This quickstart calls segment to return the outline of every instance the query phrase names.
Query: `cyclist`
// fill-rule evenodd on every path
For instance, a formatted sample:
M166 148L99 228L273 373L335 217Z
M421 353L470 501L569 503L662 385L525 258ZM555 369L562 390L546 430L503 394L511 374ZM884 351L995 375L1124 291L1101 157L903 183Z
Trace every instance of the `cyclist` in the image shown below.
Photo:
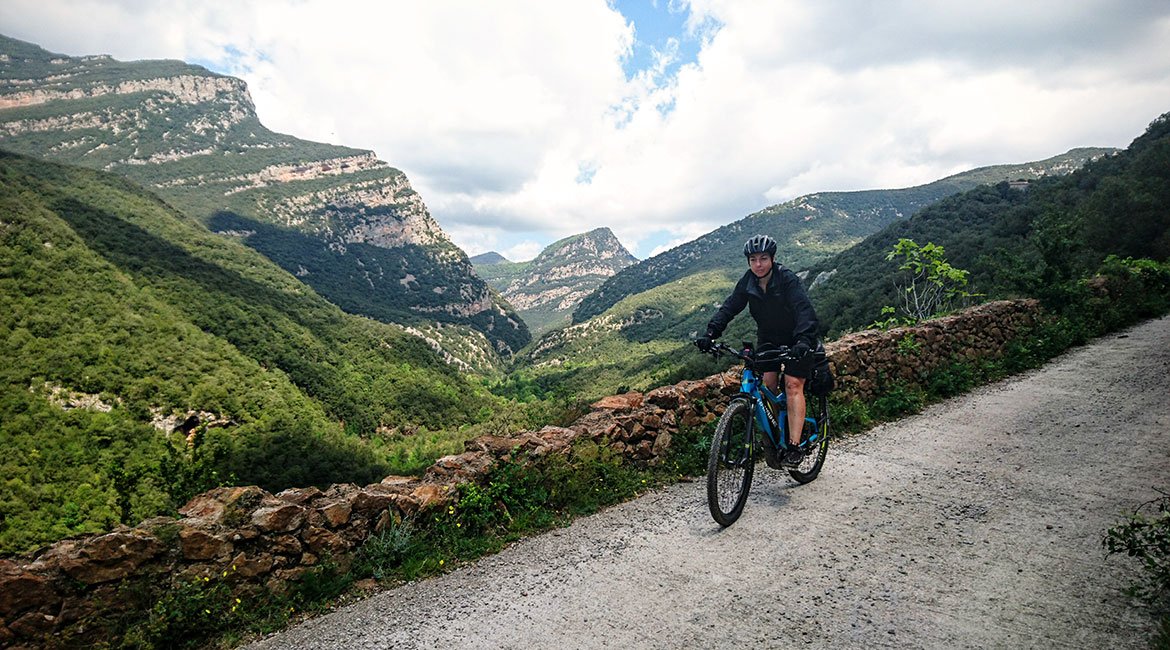
M706 334L695 341L700 350L708 352L733 318L747 306L757 325L757 351L762 352L780 346L788 346L793 356L801 359L785 367L785 386L789 444L782 460L785 465L796 466L803 460L804 452L799 446L806 412L804 389L806 379L810 376L814 361L810 351L816 348L819 323L813 307L798 277L790 270L775 262L776 241L765 235L755 235L746 242L743 249L749 268L708 324ZM774 393L778 392L779 368L779 362L772 368L761 368L765 385Z

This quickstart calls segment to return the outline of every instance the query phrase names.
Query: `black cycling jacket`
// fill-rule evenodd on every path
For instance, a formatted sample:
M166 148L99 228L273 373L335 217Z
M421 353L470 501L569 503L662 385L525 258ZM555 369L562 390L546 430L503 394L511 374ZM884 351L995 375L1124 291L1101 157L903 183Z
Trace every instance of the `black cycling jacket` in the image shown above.
M791 271L779 264L775 264L765 292L761 290L756 276L748 270L708 324L708 335L715 339L721 335L731 320L747 306L757 325L757 337L759 341L791 346L802 340L812 349L817 348L817 334L819 323L814 309L798 277Z

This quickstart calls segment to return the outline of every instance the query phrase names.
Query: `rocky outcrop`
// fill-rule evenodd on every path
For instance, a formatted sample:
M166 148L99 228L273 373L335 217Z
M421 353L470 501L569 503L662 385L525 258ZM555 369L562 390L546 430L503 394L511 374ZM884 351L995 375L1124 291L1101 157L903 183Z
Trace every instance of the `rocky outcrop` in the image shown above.
M572 311L591 293L607 279L637 261L607 227L599 229L560 240L548 246L535 258L529 262L515 264L499 261L478 264L475 269L516 308L535 334L560 324L567 324Z
M522 310L529 310L548 305L559 311L570 311L605 279L637 261L622 245L608 228L600 228L590 232L560 240L545 248L543 252L532 260L526 273L508 284L501 292L515 306Z
M482 436L466 442L464 453L441 458L420 477L391 476L365 487L348 484L287 490L274 495L255 487L218 488L197 496L180 509L180 518L160 517L104 534L65 540L30 556L0 560L0 643L14 647L40 645L57 634L74 634L97 617L119 612L118 585L142 580L165 581L171 584L217 576L229 581L236 590L263 589L280 592L328 555L344 567L370 534L434 508L450 506L460 483L482 480L503 457L532 461L554 454L568 454L575 441L585 439L607 446L634 464L651 466L664 462L679 431L712 423L740 388L740 374L736 369L702 379L607 397L592 404L590 411L567 427L550 426L509 436ZM994 302L912 328L854 333L828 345L827 350L840 387L833 401L872 401L895 383L915 385L945 363L1002 356L1006 344L1031 328L1042 314L1036 300Z
M55 75L49 82L50 86L0 95L0 109L32 106L53 101L72 100L100 97L107 95L122 95L155 92L163 93L184 104L198 104L212 101L223 95L232 96L254 111L254 106L243 81L235 78L209 75L198 75L190 74L161 78L122 81L109 84L98 83L66 89L56 87L72 85L75 75ZM57 65L65 65L64 60Z

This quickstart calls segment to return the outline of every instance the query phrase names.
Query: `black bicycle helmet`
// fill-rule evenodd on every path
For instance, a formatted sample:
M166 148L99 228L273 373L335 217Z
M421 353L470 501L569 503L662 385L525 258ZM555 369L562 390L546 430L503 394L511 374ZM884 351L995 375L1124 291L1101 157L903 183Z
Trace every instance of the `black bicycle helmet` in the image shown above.
M743 249L745 257L749 257L754 254L761 253L765 253L774 258L777 251L777 245L774 239L766 235L756 235L749 239L745 244Z

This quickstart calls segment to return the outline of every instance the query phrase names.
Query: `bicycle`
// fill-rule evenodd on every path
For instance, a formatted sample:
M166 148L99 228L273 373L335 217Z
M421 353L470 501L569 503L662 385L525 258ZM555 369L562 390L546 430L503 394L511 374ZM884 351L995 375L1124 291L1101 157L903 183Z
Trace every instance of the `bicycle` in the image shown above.
M787 346L757 355L749 343L744 343L742 352L721 343L712 347L708 353L718 357L727 354L744 361L740 393L732 398L716 427L709 454L707 478L708 505L715 521L723 527L732 525L742 513L751 486L758 450L762 450L766 464L773 469L786 469L799 484L809 483L818 476L828 452L830 426L827 396L806 394L807 409L801 445L806 448L805 458L799 466L789 467L779 461L788 447L786 395L783 390L777 395L766 386L757 367L765 363L791 363L799 360L792 357ZM765 399L776 407L770 414L765 407ZM813 354L824 355L823 349Z

